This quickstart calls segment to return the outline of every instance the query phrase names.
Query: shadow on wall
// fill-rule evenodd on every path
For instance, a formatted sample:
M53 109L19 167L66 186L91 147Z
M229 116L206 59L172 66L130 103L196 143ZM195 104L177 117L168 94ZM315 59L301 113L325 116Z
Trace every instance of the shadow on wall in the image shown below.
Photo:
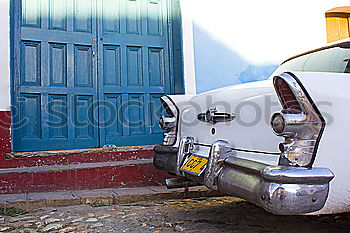
M210 90L236 84L263 80L268 78L279 65L257 65L251 64L230 48L226 47L223 43L215 39L199 26L195 24L193 26L194 40L195 62L197 93L201 93Z
M238 77L242 84L243 83L257 81L265 80L266 79L275 71L278 66L279 65L271 65L259 66L249 65L244 71L240 73L239 77Z

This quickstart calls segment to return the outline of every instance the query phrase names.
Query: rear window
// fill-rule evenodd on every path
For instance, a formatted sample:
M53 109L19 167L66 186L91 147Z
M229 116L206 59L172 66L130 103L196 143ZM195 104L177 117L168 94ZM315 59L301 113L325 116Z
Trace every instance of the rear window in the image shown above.
M276 75L288 71L297 71L320 72L345 73L350 73L350 44L345 45L347 46L329 48L307 54L297 57L287 61L277 68L273 75Z

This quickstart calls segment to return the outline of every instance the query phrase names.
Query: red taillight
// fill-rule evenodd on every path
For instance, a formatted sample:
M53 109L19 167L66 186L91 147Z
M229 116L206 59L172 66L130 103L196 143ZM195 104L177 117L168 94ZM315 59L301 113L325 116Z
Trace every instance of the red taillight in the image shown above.
M275 87L278 94L280 98L284 109L293 111L294 112L299 112L299 114L302 110L302 109L294 94L287 83L281 78L277 77L276 79L275 77Z

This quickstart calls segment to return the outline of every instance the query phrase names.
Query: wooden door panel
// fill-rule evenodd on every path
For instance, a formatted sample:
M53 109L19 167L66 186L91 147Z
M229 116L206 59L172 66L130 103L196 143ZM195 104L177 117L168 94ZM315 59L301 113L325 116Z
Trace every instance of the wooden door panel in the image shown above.
M158 127L158 120L161 113L160 97L166 94L170 94L171 86L169 67L169 40L167 20L168 12L166 0L101 0L99 7L101 16L99 31L99 48L103 48L103 53L99 53L99 60L105 63L99 65L99 79L104 81L99 84L100 98L106 100L108 106L113 106L113 111L100 111L100 119L108 118L108 112L117 112L118 121L113 124L101 127L100 141L104 144L113 144L118 146L129 145L155 144L160 143L163 131ZM107 4L115 4L107 9Z
M94 54L97 48L96 15L96 0L23 0L15 2L15 11L20 12L16 19L20 22L20 29L15 32L15 45L18 49L19 65L15 68L20 75L14 79L14 103L18 113L14 115L13 139L15 151L49 150L99 147L98 126L95 120L99 108L93 108L93 104L98 101L97 88L97 58Z

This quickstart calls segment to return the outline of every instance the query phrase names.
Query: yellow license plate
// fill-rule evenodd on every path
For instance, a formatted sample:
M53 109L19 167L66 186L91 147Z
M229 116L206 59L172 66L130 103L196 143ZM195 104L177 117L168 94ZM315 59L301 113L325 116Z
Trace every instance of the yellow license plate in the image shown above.
M208 162L208 158L196 155L191 155L184 164L181 168L182 171L187 172L194 175L199 176L200 176L203 171L204 171L206 167Z

